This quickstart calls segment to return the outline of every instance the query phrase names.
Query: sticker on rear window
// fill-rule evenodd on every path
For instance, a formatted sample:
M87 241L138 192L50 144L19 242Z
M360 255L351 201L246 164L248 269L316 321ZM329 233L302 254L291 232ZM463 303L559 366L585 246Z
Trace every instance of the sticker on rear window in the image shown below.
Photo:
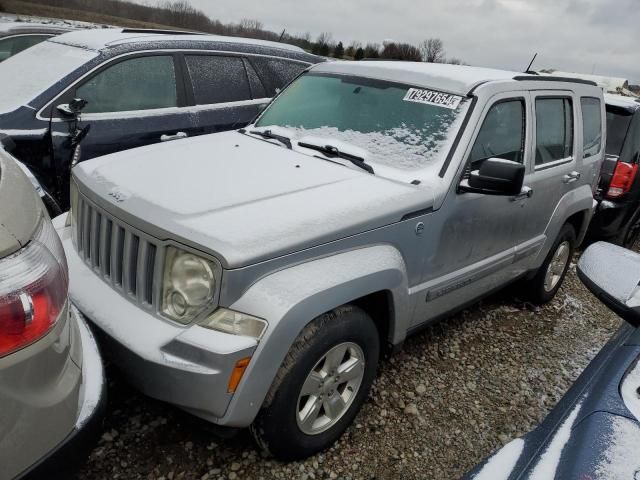
M460 96L431 90L423 89L410 88L407 92L403 99L405 101L427 104L452 109L456 109L463 98Z

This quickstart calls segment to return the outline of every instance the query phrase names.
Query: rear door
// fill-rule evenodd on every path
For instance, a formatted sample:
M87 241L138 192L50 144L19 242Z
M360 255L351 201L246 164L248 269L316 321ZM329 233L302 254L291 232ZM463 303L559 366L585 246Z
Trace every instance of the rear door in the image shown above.
M199 52L185 53L182 60L187 79L186 86L187 102L191 105L194 122L190 135L196 135L220 132L245 126L258 114L260 107L269 101L264 86L251 65L240 55Z
M533 121L533 137L531 157L525 177L525 185L532 189L530 198L522 199L525 214L521 219L516 230L519 242L534 240L538 246L546 239L548 225L562 198L580 185L585 181L580 175L582 159L579 155L577 128L577 118L580 114L579 105L580 99L571 92L553 91L554 92L537 91L532 93Z
M107 63L67 91L56 103L65 103L74 98L81 98L89 102L82 113L82 124L90 124L90 132L82 143L82 160L140 146L183 137L193 128L193 116L185 110L186 100L182 70L175 53L146 53L127 56ZM54 153L64 161L68 154L68 136L71 125L57 112L52 124Z

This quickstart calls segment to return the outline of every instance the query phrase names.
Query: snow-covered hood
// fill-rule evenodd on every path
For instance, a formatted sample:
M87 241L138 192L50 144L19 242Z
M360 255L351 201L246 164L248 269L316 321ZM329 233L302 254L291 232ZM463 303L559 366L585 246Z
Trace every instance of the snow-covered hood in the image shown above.
M122 220L160 239L175 239L216 255L227 269L244 266L397 222L406 214L433 206L433 193L427 185L416 186L393 181L296 152L234 131L134 149L84 162L73 169L80 191Z

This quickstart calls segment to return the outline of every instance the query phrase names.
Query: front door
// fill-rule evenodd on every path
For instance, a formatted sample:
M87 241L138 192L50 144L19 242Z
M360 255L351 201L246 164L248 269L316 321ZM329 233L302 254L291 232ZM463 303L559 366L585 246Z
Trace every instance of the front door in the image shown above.
M513 261L518 240L514 232L519 219L523 214L523 203L518 197L457 192L458 181L452 187L441 208L432 215L433 220L426 227L430 232L422 286L424 298L417 302L415 323L421 323L445 313L454 307L462 305L505 283L513 277ZM530 135L528 116L528 98L519 92L496 95L488 104L479 123L472 146L467 152L464 177L471 171L478 169L481 163L488 158L499 158L524 163L528 156L525 146Z

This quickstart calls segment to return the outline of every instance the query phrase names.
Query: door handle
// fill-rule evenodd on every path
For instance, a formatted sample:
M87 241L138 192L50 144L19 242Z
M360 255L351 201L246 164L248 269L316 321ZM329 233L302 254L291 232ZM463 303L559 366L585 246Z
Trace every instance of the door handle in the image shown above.
M188 137L187 133L185 132L177 132L174 134L165 134L161 135L160 140L162 142L164 142L171 141Z
M563 183L568 184L576 181L580 179L581 175L578 171L573 171L569 173L564 175L563 175L562 179Z
M529 187L525 186L524 186L519 194L516 195L511 198L512 201L515 201L532 197L533 193L533 189Z

